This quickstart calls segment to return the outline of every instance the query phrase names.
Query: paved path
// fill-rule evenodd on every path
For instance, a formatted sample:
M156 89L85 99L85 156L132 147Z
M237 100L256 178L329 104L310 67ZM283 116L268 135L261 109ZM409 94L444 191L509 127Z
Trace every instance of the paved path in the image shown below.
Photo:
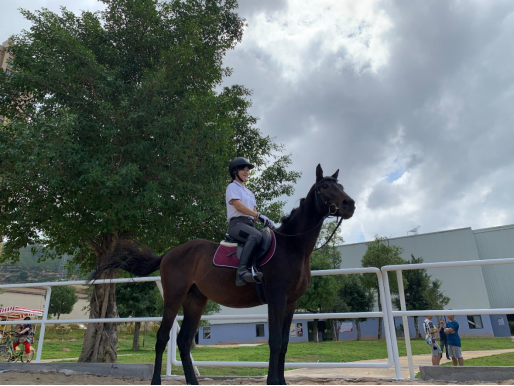
M311 377L339 378L360 378L364 377L381 378L396 378L395 367L387 368L304 368L286 371L285 373L286 377L308 376ZM500 349L498 350L468 351L462 351L464 360L478 357L489 356L510 352L514 352L514 349ZM419 370L419 366L432 366L431 355L413 355L414 373L416 374ZM409 378L408 360L406 356L400 358L400 362L402 377ZM371 360L357 361L353 363L387 363L387 359L375 359ZM441 364L449 362L445 357L441 360Z

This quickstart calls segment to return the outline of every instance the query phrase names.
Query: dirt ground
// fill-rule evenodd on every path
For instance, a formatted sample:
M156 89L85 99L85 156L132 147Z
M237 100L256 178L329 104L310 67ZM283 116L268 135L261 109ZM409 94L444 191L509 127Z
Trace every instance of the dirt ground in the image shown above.
M110 377L85 374L69 374L58 372L35 372L31 371L19 372L8 371L0 373L0 385L105 385L148 385L150 380L141 380L136 378L126 377ZM477 382L465 382L461 383L436 381L426 382L419 380L404 380L398 381L387 379L370 378L340 379L336 378L304 377L296 377L292 378L286 378L288 384L293 385L406 385L453 385L457 384L468 385L477 384ZM204 377L199 379L200 385L265 385L267 380L263 377L235 378L231 379L223 378L208 378ZM162 385L185 385L184 378L169 380L163 380ZM514 380L491 383L480 383L478 384L514 385Z

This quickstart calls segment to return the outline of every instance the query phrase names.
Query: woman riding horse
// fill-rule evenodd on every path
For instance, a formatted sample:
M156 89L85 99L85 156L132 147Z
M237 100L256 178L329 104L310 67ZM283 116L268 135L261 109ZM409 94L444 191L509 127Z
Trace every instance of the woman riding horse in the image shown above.
M254 221L260 221L266 226L274 228L275 224L265 216L258 212L254 194L244 185L248 179L250 171L254 166L246 158L238 157L233 160L229 166L229 173L232 179L226 190L226 197L227 219L229 224L228 231L229 236L240 242L245 243L241 256L236 274L236 286L243 286L248 283L254 282L254 279L247 267L253 256L256 249L261 242L262 236L260 232L254 226Z
M120 240L113 254L102 261L92 276L92 280L100 278L103 272L113 269L122 269L139 276L147 276L160 268L164 302L164 312L155 347L156 356L152 384L160 384L163 356L174 321L181 307L184 315L177 342L187 384L198 384L190 354L191 346L208 299L227 307L238 308L256 307L261 301L253 285L236 286L233 279L234 272L231 268L215 266L212 260L220 244L207 240L197 239L175 247L160 257L147 247L142 247L130 241ZM310 257L318 238L324 219L330 216L348 219L354 215L355 202L344 190L343 186L337 181L338 171L331 176L325 176L319 164L316 169L316 181L298 207L282 220L282 224L276 231L276 247L274 257L261 269L265 279L263 291L268 304L269 360L267 384L286 384L284 370L291 325L298 298L304 294L311 280ZM244 181L245 173L240 171L236 174ZM256 215L254 211L245 215ZM245 167L250 169L248 162Z

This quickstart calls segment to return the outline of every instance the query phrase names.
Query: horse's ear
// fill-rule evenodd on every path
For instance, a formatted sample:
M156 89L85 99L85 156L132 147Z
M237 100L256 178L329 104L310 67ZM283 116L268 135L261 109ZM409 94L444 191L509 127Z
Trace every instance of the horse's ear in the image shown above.
M316 183L317 183L323 179L323 169L322 169L320 164L318 164L316 168Z
M339 168L332 176L333 178L337 180L339 171Z

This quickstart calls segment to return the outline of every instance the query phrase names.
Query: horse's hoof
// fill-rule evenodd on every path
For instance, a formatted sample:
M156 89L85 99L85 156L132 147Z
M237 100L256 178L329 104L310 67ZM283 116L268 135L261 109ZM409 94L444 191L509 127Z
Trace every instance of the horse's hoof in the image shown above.
M151 385L161 385L161 380L160 378L156 379L152 378L151 383Z

